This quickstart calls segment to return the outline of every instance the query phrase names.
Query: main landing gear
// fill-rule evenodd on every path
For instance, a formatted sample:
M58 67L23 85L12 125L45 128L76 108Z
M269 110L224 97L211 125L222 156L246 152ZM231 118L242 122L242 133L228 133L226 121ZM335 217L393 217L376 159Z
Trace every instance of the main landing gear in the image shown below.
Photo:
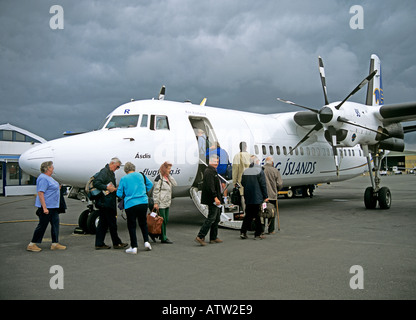
M364 201L366 209L375 209L378 201L380 209L388 209L391 207L392 197L389 188L385 187L380 187L381 178L380 173L381 161L385 153L375 147L375 151L371 151L371 157L370 159L370 154L369 149L367 145L363 145L362 148L367 159L367 163L369 170L370 177L372 186L366 188L364 195ZM374 169L371 162L371 158L373 159L374 163Z

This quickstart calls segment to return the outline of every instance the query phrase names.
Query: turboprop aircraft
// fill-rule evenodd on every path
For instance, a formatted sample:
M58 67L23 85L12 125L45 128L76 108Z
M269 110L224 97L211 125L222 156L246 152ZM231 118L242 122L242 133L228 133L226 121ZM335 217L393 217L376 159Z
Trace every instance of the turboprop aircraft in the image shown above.
M73 187L73 192L82 192L88 180L116 155L124 163L130 160L137 168L151 179L155 177L161 164L167 160L173 163L171 172L178 184L173 190L173 196L191 196L199 210L206 216L208 208L200 203L200 192L195 182L201 170L196 132L202 130L210 143L219 142L229 155L231 161L239 149L240 142L245 141L248 147L247 151L263 160L269 156L273 156L275 167L279 169L286 188L305 190L318 183L334 182L353 178L369 170L372 184L365 190L364 199L366 208L375 208L378 201L380 208L388 209L391 204L391 193L387 187L380 187L380 168L381 160L388 150L402 151L404 147L404 130L400 122L416 120L416 102L391 105L383 105L383 94L380 61L376 55L372 55L369 75L341 102L329 103L327 93L323 63L319 56L319 67L324 94L325 104L320 110L299 105L283 99L279 100L308 110L306 111L266 114L260 114L205 106L206 99L198 105L187 102L174 102L165 100L165 90L163 86L158 99L134 101L121 105L108 115L99 130L53 140L28 150L20 157L19 164L24 171L38 177L41 162L53 161L55 169L53 177L59 182ZM366 105L346 101L368 83ZM222 212L220 225L239 229L241 221L235 220L233 215ZM88 209L81 214L80 221L95 221L97 214L91 204ZM124 170L117 170L116 174L117 182L124 174Z

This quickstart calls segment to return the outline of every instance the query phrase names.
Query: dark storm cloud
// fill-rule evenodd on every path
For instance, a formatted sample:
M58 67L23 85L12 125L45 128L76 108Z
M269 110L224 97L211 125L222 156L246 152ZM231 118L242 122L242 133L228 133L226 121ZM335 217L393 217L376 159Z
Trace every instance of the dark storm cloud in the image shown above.
M324 103L317 65L317 55L323 56L326 69L329 98L333 101L342 99L368 74L370 54L375 53L382 59L385 102L391 103L415 100L414 54L416 25L412 16L416 8L414 1L358 1L364 8L364 30L352 30L348 24L352 16L348 11L357 1L193 1L189 0L165 1L1 1L0 6L0 102L2 110L2 122L8 122L27 129L48 139L59 137L64 130L90 130L99 124L103 118L117 106L132 99L155 98L162 83L167 86L167 99L180 101L190 99L197 104L203 97L208 97L208 105L268 113L294 110L276 101L276 97L286 98L308 106L319 108ZM64 30L51 30L49 8L56 4L64 8ZM363 89L351 101L363 101L365 93Z

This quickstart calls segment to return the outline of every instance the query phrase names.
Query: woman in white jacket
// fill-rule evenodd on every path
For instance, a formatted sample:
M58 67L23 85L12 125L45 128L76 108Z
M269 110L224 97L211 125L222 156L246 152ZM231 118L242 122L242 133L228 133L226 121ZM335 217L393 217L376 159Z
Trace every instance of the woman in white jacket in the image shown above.
M159 215L163 217L161 241L163 243L171 244L172 242L167 238L166 233L166 227L168 222L169 216L169 208L171 204L172 194L172 187L177 185L175 179L171 176L170 172L172 167L172 163L165 161L161 166L158 174L155 179L154 184L153 191L154 209L159 211Z

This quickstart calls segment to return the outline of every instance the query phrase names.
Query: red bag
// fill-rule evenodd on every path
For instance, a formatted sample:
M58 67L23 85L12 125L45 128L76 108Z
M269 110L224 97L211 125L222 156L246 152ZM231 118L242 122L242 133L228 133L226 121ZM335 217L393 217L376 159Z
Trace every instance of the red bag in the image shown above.
M153 235L159 235L162 233L161 229L163 222L163 217L162 217L155 212L154 212L147 214L147 218L148 232Z

